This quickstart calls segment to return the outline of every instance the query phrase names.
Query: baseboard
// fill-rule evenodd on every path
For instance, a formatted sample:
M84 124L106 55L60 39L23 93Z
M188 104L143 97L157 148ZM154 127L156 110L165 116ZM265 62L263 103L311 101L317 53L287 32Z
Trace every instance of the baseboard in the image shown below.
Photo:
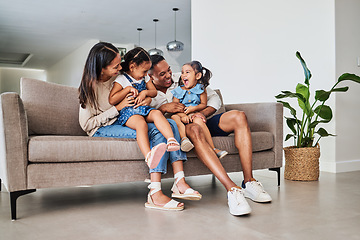
M359 171L360 169L360 159L358 160L353 160L337 162L336 165L336 173L346 172Z
M360 159L358 160L352 160L336 162L320 162L320 171L335 173L349 172L356 171L360 171Z

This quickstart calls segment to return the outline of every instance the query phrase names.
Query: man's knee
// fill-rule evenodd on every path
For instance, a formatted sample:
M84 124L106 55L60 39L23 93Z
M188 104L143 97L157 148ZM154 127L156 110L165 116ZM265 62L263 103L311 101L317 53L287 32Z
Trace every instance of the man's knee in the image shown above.
M231 119L230 122L231 122L237 126L237 127L242 126L246 126L248 125L247 118L245 112L236 110L231 110L233 111L228 112Z
M198 124L192 123L191 124L187 124L185 130L186 128L186 134L188 138L192 139L201 138L199 137L203 135L203 133L201 128Z

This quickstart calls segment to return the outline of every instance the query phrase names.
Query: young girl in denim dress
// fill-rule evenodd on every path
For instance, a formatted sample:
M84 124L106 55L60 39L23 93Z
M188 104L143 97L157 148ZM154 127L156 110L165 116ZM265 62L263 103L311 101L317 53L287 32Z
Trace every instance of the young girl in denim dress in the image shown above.
M185 125L192 121L196 122L201 126L205 134L206 140L213 149L219 158L222 158L229 153L215 148L209 130L203 120L199 118L195 118L192 120L191 114L201 111L207 107L207 96L205 88L209 85L209 81L212 75L210 70L202 66L200 62L196 61L192 61L183 65L178 87L171 91L173 95L173 102L179 102L185 104L185 109L184 113L179 113L175 114L171 117L176 123L178 127L181 139L181 149L186 152L190 151L194 147L190 140L186 136L185 129Z
M135 106L126 107L120 110L117 124L124 125L135 130L136 130L137 140L140 150L144 155L151 169L156 167L165 151L176 151L180 149L179 143L175 139L169 123L160 111L145 105L141 106L141 102L147 97L155 97L157 92L147 73L151 65L150 55L141 47L136 47L124 55L124 62L121 63L122 69L121 74L115 79L113 87L110 92L109 99L110 104L115 105L122 101L126 97L134 98ZM150 145L148 135L148 128L147 123L151 123L152 121L167 140L167 144L161 143L150 149Z

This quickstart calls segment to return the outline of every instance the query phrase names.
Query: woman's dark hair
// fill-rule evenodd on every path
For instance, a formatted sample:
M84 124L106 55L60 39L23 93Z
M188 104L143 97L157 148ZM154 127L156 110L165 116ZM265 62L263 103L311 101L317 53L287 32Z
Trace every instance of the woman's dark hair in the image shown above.
M204 89L209 85L209 81L212 76L212 72L208 69L202 66L202 64L198 61L194 61L190 62L183 65L188 65L192 67L194 69L195 73L195 74L200 73L201 73L201 78L197 82L203 84L204 88ZM183 83L180 76L179 83L181 85L183 85Z
M100 79L102 69L107 67L114 59L119 52L117 48L110 43L104 42L100 42L95 44L90 51L85 64L82 79L78 90L79 94L79 99L81 107L85 108L87 103L95 108L97 108L96 99L95 88L96 84Z
M129 67L131 63L135 63L138 66L142 64L144 62L150 61L151 62L150 56L147 51L140 47L136 47L125 54L124 59L124 60L121 64L122 68L121 72L125 72L129 71Z

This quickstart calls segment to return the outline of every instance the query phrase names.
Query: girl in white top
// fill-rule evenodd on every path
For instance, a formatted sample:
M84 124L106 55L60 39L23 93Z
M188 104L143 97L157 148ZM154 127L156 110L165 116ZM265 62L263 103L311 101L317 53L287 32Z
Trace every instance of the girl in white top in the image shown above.
M117 124L124 125L135 130L136 129L137 141L141 151L149 162L159 162L165 150L170 151L176 151L180 149L179 143L175 139L169 123L160 111L148 106L140 106L136 107L131 106L121 109ZM138 47L131 50L124 55L124 60L121 64L122 68L121 74L116 79L109 95L109 103L114 106L126 98L129 93L134 100L136 105L143 101L147 97L155 97L157 93L154 85L149 79L147 73L151 66L151 62L149 54L142 47ZM148 128L147 123L151 123L152 121L167 140L167 144L163 143L157 144L151 151L148 135ZM155 163L152 168L156 167Z

